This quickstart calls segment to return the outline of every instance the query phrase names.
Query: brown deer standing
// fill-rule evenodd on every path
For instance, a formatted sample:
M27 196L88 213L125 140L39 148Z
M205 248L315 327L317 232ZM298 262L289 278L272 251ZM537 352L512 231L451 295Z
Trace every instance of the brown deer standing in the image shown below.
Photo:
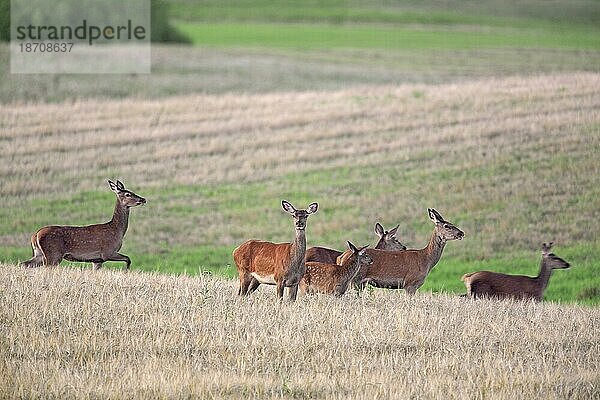
M394 251L406 250L406 247L402 243L397 240L396 235L399 225L387 232L378 221L375 226L375 232L379 239L378 243L376 244L375 249ZM329 264L334 264L338 263L338 257L342 255L342 252L333 249L316 246L307 249L305 257L305 262L319 262Z
M403 289L412 296L424 282L431 269L435 266L441 257L446 242L450 240L463 240L464 232L446 220L434 209L428 209L429 217L435 225L429 244L425 248L418 250L411 249L402 251L385 251L368 248L367 253L374 260L371 265L360 269L354 281L356 287L362 289L367 284L380 288L397 289Z
M45 226L32 235L31 242L34 257L20 264L25 267L52 266L58 265L63 258L69 261L80 262L92 262L95 269L99 269L104 261L122 261L126 263L126 270L130 267L131 261L128 256L118 253L128 226L129 211L131 207L138 206L146 203L145 199L124 188L123 183L119 181L115 183L109 180L108 182L112 191L116 194L116 203L112 219L108 223L85 226Z
M333 294L337 296L342 296L346 291L351 281L353 280L361 266L365 266L370 264L374 261L365 251L368 245L358 249L352 243L348 241L349 249L340 256L339 261L339 265L316 262L307 262L305 275L300 282L300 291L303 293L318 293Z
M240 281L239 295L249 295L258 288L260 284L276 285L278 298L283 298L284 287L288 287L290 300L295 300L297 296L298 285L305 272L305 264L304 259L306 248L306 242L305 229L308 216L316 212L318 208L318 203L311 203L306 210L297 210L289 202L282 200L282 209L291 214L295 222L295 239L293 243L275 243L257 240L250 240L243 243L233 251L233 257L237 267Z
M474 298L489 297L498 298L533 299L537 301L542 301L544 292L548 284L553 269L565 269L570 267L569 263L550 252L552 245L552 241L548 244L544 243L542 246L542 255L540 271L537 277L531 277L519 275L510 275L486 271L482 271L466 274L461 278L467 289L467 296Z

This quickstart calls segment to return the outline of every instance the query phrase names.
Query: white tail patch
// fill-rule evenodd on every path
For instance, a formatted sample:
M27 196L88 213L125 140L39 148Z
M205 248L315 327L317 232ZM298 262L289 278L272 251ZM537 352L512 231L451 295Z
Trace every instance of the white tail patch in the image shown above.
M254 272L252 272L251 275L262 284L266 284L275 285L276 283L274 279L274 274L262 276Z

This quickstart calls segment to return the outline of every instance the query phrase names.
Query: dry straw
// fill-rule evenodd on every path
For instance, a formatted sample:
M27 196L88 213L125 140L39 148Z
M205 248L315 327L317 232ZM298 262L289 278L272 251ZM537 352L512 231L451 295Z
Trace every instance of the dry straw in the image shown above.
M234 282L203 276L195 277L57 268L26 270L5 264L0 267L0 382L0 398L180 398L187 397L214 398L456 398L467 399L502 398L593 398L599 396L600 309L533 302L472 301L459 297L418 293L413 297L394 291L378 291L358 297L349 292L343 298L321 295L300 298L298 302L278 304L272 288L262 288L250 298L238 298Z

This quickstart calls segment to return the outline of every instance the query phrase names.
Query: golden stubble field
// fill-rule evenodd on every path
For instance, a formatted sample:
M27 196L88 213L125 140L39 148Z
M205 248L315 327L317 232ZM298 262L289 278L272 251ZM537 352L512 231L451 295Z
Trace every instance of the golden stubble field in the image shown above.
M147 178L135 180L138 186L158 185L167 182L183 184L254 181L300 171L308 171L348 165L370 165L378 162L410 161L414 152L446 150L446 157L422 163L423 168L453 164L458 156L454 151L460 149L467 162L476 163L499 154L505 148L518 144L529 147L537 144L540 151L558 142L565 149L574 148L578 140L566 130L596 123L598 115L600 76L592 73L561 74L476 80L470 82L435 85L410 84L397 86L368 86L344 90L299 92L247 95L243 94L205 95L166 98L159 101L130 99L120 100L75 100L57 104L25 104L5 105L0 111L0 120L3 155L0 172L5 181L0 194L26 197L83 190L97 190L97 178L118 169ZM69 186L60 186L74 176L80 179Z
M237 298L235 282L204 276L195 277L57 268L26 270L10 265L0 265L0 398L9 398L271 398L446 398L477 399L500 398L588 399L600 397L600 309L579 306L526 302L471 301L461 297L418 292L413 298L397 291L376 291L357 298L352 292L339 299L328 296L307 296L294 303L277 304L273 288L262 288L250 298Z

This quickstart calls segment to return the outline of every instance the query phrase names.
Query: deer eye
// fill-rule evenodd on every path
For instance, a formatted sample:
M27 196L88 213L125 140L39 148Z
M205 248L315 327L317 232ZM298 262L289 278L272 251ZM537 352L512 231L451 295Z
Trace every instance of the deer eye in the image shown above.
M131 194L129 193L125 193L125 197L131 197Z

